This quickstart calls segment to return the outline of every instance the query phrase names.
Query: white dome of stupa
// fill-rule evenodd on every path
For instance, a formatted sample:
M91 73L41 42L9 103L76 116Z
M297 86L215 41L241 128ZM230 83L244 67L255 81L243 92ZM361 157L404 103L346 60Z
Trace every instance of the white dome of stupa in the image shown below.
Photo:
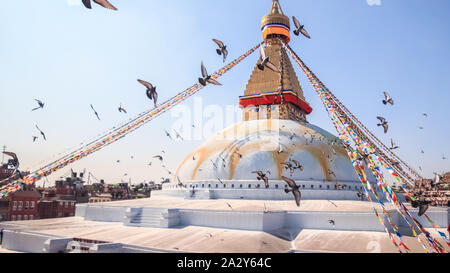
M338 138L326 131L309 123L289 120L271 119L245 121L235 124L212 137L186 157L179 166L175 174L175 183L177 175L183 182L244 181L255 181L257 176L253 171L260 171L265 172L270 180L281 180L281 176L289 177L295 180L303 180L341 182L360 182L343 146ZM297 169L293 171L286 169L282 163L295 160L303 166L303 170Z

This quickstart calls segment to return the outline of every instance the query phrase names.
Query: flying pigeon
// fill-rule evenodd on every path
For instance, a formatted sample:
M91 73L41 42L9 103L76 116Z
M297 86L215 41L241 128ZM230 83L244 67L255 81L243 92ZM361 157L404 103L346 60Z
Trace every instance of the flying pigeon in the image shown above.
M228 54L227 47L222 41L216 39L212 39L219 47L216 51L218 55L223 55L223 61L224 63Z
M179 139L184 140L180 134L174 129L173 129L176 135L176 138L181 138Z
M34 143L38 137L36 136L32 136L33 140Z
M31 110L32 111L34 111L38 109L43 109L44 105L45 104L41 101L37 99L35 99L37 102L39 106Z
M157 155L152 158L156 158L160 160L161 161L163 161L163 157L161 155Z
M294 168L296 169L300 169L298 170L303 171L304 168L303 167L297 160L292 159L291 161L295 164Z
M364 193L359 189L357 191L357 195L360 199L361 197L361 201L364 201L365 197Z
M333 225L334 228L335 226L335 221L330 219L328 222Z
M418 216L422 216L428 209L428 204L424 203L420 203L422 204L419 204L419 209Z
M99 5L100 5L105 8L113 10L117 10L117 8L116 8L106 0L92 0ZM82 0L82 2L86 8L91 9L91 0Z
M121 103L118 109L119 112L122 112L126 114L127 113L126 109L124 109L121 105Z
M45 135L43 131L39 129L39 128L36 124L36 128L40 131L40 133L43 137L45 141L46 139Z
M261 62L257 65L260 70L264 70L265 66L266 67L277 73L281 73L277 67L272 63L269 61L269 57L267 56L266 55L265 51L262 45L260 47L260 54L261 54L260 58Z
M231 210L233 210L232 206L227 202L226 203Z
M296 36L298 36L300 32L301 33L306 37L309 39L311 39L310 35L308 33L304 28L304 25L301 25L299 21L294 16L292 17L295 27L297 28L293 31Z
M173 140L170 134L170 133L165 130L163 131L166 133L166 137L167 136L172 140Z
M285 189L286 194L287 193L292 192L294 196L295 200L296 203L299 208L300 204L301 198L301 193L299 190L300 187L296 185L295 181L291 179L284 176L280 177L288 184L291 189Z
M426 113L421 114L425 117L428 117L428 114Z
M156 91L156 86L154 86L150 83L146 81L138 79L137 81L143 85L147 88L146 93L146 94L149 99L154 101L154 106L156 109L157 105L158 94Z
M184 185L181 181L179 177L177 175L178 185L179 186L183 187Z
M393 140L392 138L391 140L391 147L388 149L392 150L400 148L398 147L400 146L397 146Z
M98 119L99 121L100 119L98 113L97 113L92 104L90 105L95 114Z
M444 177L436 173L434 173L435 175L435 177L433 181L432 182L432 186L434 187L436 185L440 184L440 182L443 178Z
M203 63L204 62L201 62L201 66L202 78L199 78L198 80L201 85L206 86L206 84L207 82L215 85L223 85L214 79L212 79L210 75L208 75L207 71Z
M380 123L376 125L378 126L382 126L384 129L384 133L387 133L388 129L388 123L385 118L378 116L377 115L377 119L381 120L380 121Z
M393 100L387 92L384 92L384 97L386 98L382 101L385 106L387 103L391 103L389 104L394 105L394 101Z
M251 173L255 173L259 176L257 176L257 180L263 180L265 184L265 187L268 188L269 188L269 181L267 176L261 171L254 171Z

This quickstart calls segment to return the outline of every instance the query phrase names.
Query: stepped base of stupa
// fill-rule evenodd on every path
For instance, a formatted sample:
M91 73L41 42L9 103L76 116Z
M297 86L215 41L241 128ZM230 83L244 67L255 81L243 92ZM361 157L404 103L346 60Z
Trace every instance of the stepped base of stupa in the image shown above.
M371 204L366 201L340 200L302 200L300 208L291 200L244 200L234 199L192 200L181 198L155 196L145 199L78 205L75 217L1 223L0 228L4 229L3 247L9 251L32 252L52 252L64 250L74 237L86 240L104 241L93 245L91 252L220 252L224 253L267 252L277 253L298 252L397 252L374 213ZM387 206L393 220L404 235L403 239L412 252L423 252L422 247L412 235L407 225L392 207ZM427 212L440 227L446 227L448 223L448 212L446 208L433 208ZM435 229L430 226L424 217L418 217L419 221L444 245ZM407 206L416 218L418 210ZM333 220L335 225L330 224L328 220ZM438 230L446 232L444 228Z

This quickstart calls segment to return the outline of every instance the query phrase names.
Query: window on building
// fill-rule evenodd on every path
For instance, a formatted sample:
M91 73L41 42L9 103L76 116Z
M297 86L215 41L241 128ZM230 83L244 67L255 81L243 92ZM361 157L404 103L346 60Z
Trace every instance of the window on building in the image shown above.
M13 205L12 210L15 211L17 210L17 201L13 201Z
M70 202L64 202L65 208L69 207L68 206L68 203Z
M22 216L21 215L17 215L17 220L20 221L22 220Z
M25 204L24 209L27 210L28 210L29 206L29 201L25 201Z
M248 188L251 188L251 184L250 185L249 183Z
M28 220L28 215L24 215L23 219L24 217L24 220Z
M234 184L232 184L232 188L234 188Z
M226 188L226 184L223 184L223 188Z
M18 210L21 211L23 206L23 201L19 201L18 204Z
M31 201L30 204L30 209L34 209L35 207L35 201Z
M240 188L243 188L243 186L244 185L240 184Z
M211 184L208 184L208 188L211 188Z
M311 185L311 189L315 188L314 187L314 185Z
M322 188L322 185L319 185L319 188Z
M302 185L302 188L305 188L305 185Z
M16 221L16 215L12 215L11 218L12 221Z
M34 218L34 215L30 215L29 218L31 220L35 219Z
M275 188L278 189L279 185L278 187L278 184L275 184Z
M330 189L330 187L331 186L327 185L327 189Z
M204 184L202 184L202 188L204 188Z
M216 184L216 188L218 188L218 186L220 185Z

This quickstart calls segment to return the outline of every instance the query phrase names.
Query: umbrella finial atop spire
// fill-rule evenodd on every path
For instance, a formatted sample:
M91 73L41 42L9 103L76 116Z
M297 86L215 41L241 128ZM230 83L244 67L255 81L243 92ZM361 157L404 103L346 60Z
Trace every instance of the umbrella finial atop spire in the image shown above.
M283 14L284 14L279 3L279 0L272 0L273 4L272 2L271 14L280 14L280 10L282 15Z

